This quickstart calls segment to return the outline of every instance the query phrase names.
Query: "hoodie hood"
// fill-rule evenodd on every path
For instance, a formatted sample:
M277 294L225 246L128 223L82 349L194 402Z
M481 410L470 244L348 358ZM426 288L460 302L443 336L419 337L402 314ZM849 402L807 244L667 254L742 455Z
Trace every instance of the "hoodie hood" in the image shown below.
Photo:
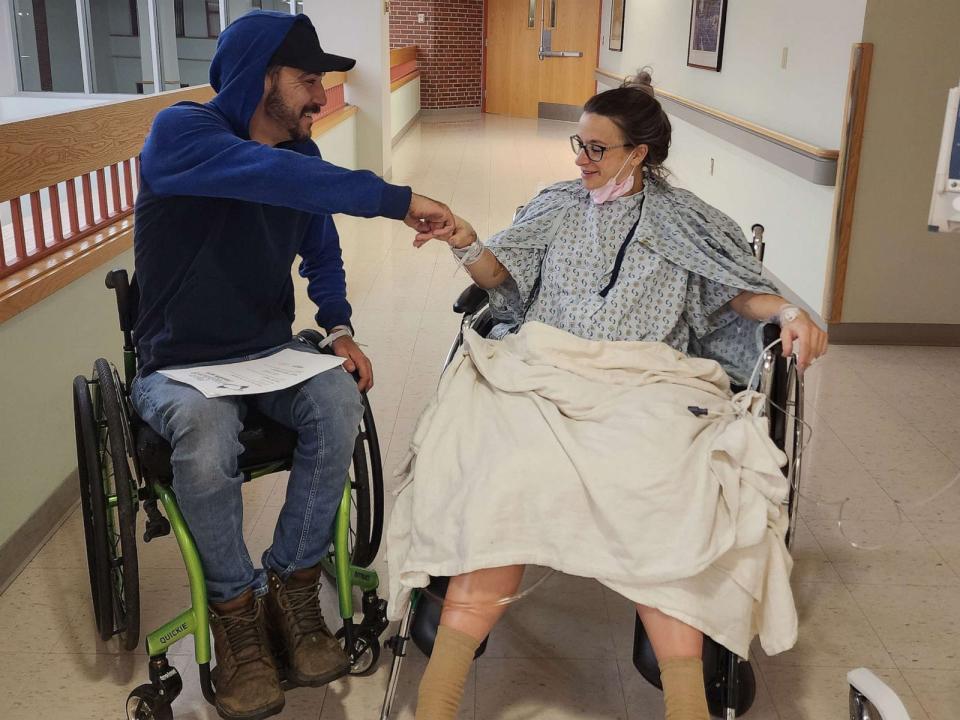
M279 12L255 10L240 17L225 28L218 40L217 49L210 66L210 82L217 95L209 104L225 116L235 133L243 139L249 139L249 126L250 120L263 94L264 80L268 63L283 41L294 23L300 21L313 25L305 14L293 15Z

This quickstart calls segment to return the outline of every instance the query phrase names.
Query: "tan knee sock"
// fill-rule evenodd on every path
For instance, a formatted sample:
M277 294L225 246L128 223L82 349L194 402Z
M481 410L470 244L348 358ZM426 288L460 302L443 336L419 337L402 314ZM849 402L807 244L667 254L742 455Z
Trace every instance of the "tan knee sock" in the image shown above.
M456 716L463 693L464 685L477 649L480 643L471 636L442 624L439 628L431 657L419 687L418 698L415 720L453 720Z
M665 710L665 720L709 720L709 711L706 703L702 659L697 657L680 657L667 659L659 663L664 694Z

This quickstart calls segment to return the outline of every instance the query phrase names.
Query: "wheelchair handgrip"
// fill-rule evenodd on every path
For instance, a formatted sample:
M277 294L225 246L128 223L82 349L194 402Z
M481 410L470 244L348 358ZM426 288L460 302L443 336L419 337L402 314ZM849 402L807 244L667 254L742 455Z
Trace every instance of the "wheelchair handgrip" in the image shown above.
M462 292L453 305L453 312L460 314L473 314L488 301L487 292L475 284L472 284Z
M105 279L105 284L107 288L115 291L119 316L119 324L123 332L130 332L132 329L130 321L130 285L126 269L116 269L108 272Z

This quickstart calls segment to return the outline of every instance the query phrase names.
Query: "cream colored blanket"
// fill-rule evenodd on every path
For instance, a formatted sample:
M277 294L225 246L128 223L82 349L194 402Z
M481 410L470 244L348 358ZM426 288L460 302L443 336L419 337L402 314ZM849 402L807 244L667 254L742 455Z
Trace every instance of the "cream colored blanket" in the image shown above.
M411 454L387 533L391 618L402 617L411 589L427 585L429 576L450 576L481 568L515 564L536 564L579 576L593 577L629 599L658 608L689 623L745 658L755 633L769 654L786 650L795 643L797 620L789 583L791 561L784 545L786 482L779 469L786 459L768 438L765 419L759 417L763 397L750 391L731 397L728 378L715 361L687 357L662 343L588 341L540 323L528 323L516 334L496 342L467 331L463 351L443 375L436 397L422 415L411 442Z

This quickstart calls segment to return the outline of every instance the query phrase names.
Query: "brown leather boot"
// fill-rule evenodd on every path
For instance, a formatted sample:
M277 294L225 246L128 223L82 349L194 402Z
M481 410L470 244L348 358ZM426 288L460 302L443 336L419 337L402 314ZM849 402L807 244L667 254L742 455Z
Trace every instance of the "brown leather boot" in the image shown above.
M274 571L268 572L268 592L266 598L266 606L278 652L283 654L288 667L287 678L298 686L321 686L346 674L349 669L349 659L325 624L319 606L319 580L320 570L319 566L297 571L284 583Z
M276 663L270 649L263 599L254 597L252 590L248 590L240 596L224 603L210 605L210 621L217 664L212 673L216 694L216 708L219 715L227 720L259 720L278 713L283 709L285 700L279 681Z

